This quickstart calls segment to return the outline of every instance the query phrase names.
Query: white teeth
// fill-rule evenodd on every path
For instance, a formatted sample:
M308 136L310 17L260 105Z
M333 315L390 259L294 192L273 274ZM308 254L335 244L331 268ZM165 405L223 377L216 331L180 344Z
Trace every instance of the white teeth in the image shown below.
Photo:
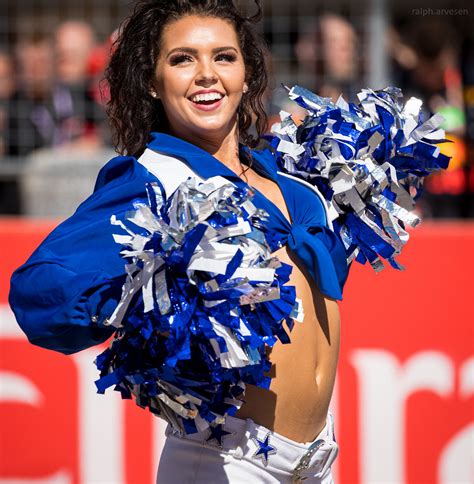
M194 102L209 101L222 99L223 95L217 92L211 92L213 93L199 94L194 96L190 99Z

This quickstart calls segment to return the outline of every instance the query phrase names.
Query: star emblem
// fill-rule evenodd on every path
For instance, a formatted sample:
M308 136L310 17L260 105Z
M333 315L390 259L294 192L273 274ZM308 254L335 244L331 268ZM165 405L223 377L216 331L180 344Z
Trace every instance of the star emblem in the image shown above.
M211 441L216 441L218 446L222 449L222 440L225 436L233 434L233 432L225 431L222 424L217 424L217 425L209 427L210 433L206 440L205 439L205 444L213 442Z
M269 441L270 437L270 432L268 432L263 440L260 440L256 437L252 439L258 447L257 451L251 457L256 459L261 458L266 467L268 463L268 454L274 454L277 452L276 448L271 445Z

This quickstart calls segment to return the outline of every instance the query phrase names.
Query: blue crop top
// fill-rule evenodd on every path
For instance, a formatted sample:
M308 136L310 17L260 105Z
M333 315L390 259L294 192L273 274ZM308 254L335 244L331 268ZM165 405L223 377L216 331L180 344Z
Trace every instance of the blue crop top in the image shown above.
M132 208L132 202L137 199L146 200L145 184L158 179L134 158L120 156L111 160L101 169L92 195L80 205L74 214L55 229L35 251L25 264L16 270L12 276L9 301L18 322L31 343L67 354L73 353L102 342L111 336L116 328L103 326L103 322L113 311L120 299L122 286L125 280L124 261L120 255L120 246L115 243L112 235L115 229L110 223L110 215L122 216ZM336 299L342 299L342 289L348 274L345 250L338 236L329 228L323 203L315 193L301 182L277 172L276 160L270 151L249 151L253 158L253 167L262 175L275 181L282 191L291 219L291 224L277 207L257 190L252 202L269 213L268 229L271 236L268 241L273 250L286 243L317 284L323 294ZM246 185L243 180L206 151L175 137L155 132L148 148L181 159L203 179L220 174L236 184Z

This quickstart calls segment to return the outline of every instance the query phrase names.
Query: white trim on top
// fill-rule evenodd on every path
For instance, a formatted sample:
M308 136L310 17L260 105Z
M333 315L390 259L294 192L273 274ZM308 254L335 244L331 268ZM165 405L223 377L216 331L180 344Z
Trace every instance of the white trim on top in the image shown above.
M200 177L184 162L178 158L160 153L156 151L147 148L138 160L142 165L160 181L164 189L166 198L167 198L177 189L179 185L190 177L196 177L200 183L205 181Z
M142 165L160 181L164 189L167 198L172 194L181 183L190 177L195 177L200 182L206 181L197 174L184 162L178 158L161 153L147 148L138 160ZM317 188L304 180L298 177L279 171L277 171L278 174L301 183L312 190L318 196L322 203L325 211L327 224L330 229L333 230L333 226L328 207L327 202Z

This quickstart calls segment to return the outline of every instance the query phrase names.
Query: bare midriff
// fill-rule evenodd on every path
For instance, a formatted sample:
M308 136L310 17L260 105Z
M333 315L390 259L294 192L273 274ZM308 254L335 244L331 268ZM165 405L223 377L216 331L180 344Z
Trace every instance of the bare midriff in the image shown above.
M244 403L235 416L242 419L251 418L254 422L297 442L304 443L314 440L324 427L333 390L339 353L340 321L337 302L322 295L306 270L285 245L273 254L283 262L292 265L292 271L288 285L295 285L297 297L302 300L304 315L304 322L295 322L293 329L289 332L291 343L283 344L279 340L269 351L269 356L272 366L269 374L272 378L269 390L263 389L250 384L246 385ZM274 182L259 176L253 172L249 178L249 183L270 198L289 219L287 208L279 188Z

